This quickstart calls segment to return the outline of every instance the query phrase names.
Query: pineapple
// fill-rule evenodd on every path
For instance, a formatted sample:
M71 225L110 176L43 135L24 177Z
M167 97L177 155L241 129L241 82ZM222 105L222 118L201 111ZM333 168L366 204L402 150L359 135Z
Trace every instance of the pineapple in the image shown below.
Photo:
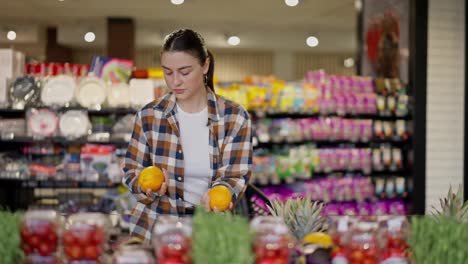
M319 232L324 231L325 218L320 215L323 208L323 204L319 202L312 202L310 195L303 198L288 198L285 203L278 201L272 201L272 205L269 209L273 216L282 218L285 224L287 225L290 232L297 240L302 240L307 235L313 232Z
M447 197L443 198L444 199L439 199L441 207L440 210L434 207L432 208L436 211L432 214L436 217L448 217L452 218L461 223L468 223L468 201L464 203L463 201L463 197L461 185L460 185L456 194L452 192L452 187L450 187L448 192Z

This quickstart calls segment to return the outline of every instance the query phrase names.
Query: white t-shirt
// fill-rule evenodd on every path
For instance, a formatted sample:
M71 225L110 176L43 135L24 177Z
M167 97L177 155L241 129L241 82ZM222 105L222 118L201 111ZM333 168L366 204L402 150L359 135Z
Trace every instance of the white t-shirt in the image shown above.
M182 149L184 154L184 199L187 203L195 205L200 203L201 197L208 189L210 178L210 171L209 138L209 127L207 126L208 116L207 106L202 111L195 113L190 113L184 112L177 104L177 117L179 125Z

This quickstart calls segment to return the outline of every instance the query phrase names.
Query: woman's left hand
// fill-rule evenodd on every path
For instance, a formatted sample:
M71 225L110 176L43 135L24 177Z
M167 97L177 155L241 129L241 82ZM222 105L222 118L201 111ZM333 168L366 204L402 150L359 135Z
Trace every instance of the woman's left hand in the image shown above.
M211 210L210 203L210 196L208 195L209 191L209 189L202 197L201 202L206 211L208 212L212 211L216 213L220 213L219 209L216 207L215 207L212 209ZM228 209L225 211L229 211L232 210L233 206L233 205L232 201L229 205Z

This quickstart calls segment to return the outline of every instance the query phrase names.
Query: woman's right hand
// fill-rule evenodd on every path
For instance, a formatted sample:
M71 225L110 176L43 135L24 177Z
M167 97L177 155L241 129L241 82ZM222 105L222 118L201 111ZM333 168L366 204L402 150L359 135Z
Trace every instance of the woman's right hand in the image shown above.
M162 169L165 179L165 180L162 184L160 188L156 193L160 196L165 195L167 190L167 183L169 180L168 174L165 168ZM149 189L145 191L145 194L150 197L152 196L153 192L151 189Z

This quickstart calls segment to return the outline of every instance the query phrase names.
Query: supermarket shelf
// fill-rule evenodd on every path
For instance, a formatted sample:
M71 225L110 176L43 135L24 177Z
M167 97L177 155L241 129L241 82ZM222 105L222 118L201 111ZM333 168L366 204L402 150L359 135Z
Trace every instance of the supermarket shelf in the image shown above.
M20 179L16 179L0 178L0 182L3 184L8 184L8 183L21 186L23 188L46 188L57 189L80 188L94 188L92 189L101 188L99 189L108 188L115 188L119 185L111 182L103 181L84 181L62 180L42 180Z
M410 139L404 141L400 140L389 140L373 139L368 142L355 142L347 140L338 140L334 141L324 140L305 140L294 142L289 142L285 141L281 142L260 142L253 147L262 148L271 148L285 146L297 146L307 144L314 144L318 147L337 147L347 145L345 146L350 146L360 148L367 148L375 146L377 147L380 145L385 144L401 148L406 146L410 146L412 144L412 140Z
M10 139L8 138L0 138L0 142L7 143L48 143L71 144L84 144L88 143L95 144L113 144L121 146L125 146L128 145L128 142L122 139L114 139L99 141L93 140L89 140L86 138L68 139L64 137L54 137L42 138L38 139L33 137L27 136L16 136Z
M266 113L254 111L249 111L249 113L258 118L297 118L320 117L340 117L344 118L365 119L371 119L388 121L405 120L413 120L412 115L408 114L409 115L402 116L390 115L390 116L375 114L351 114L339 115L335 113L333 114L309 113Z
M132 114L136 113L137 110L132 108L106 108L99 110L90 110L85 108L77 107L61 107L59 108L52 108L57 110L58 112L62 112L70 110L83 110L88 112L89 114L94 115L100 115L121 114ZM0 115L14 115L23 114L28 110L26 109L17 109L4 108L0 109Z

